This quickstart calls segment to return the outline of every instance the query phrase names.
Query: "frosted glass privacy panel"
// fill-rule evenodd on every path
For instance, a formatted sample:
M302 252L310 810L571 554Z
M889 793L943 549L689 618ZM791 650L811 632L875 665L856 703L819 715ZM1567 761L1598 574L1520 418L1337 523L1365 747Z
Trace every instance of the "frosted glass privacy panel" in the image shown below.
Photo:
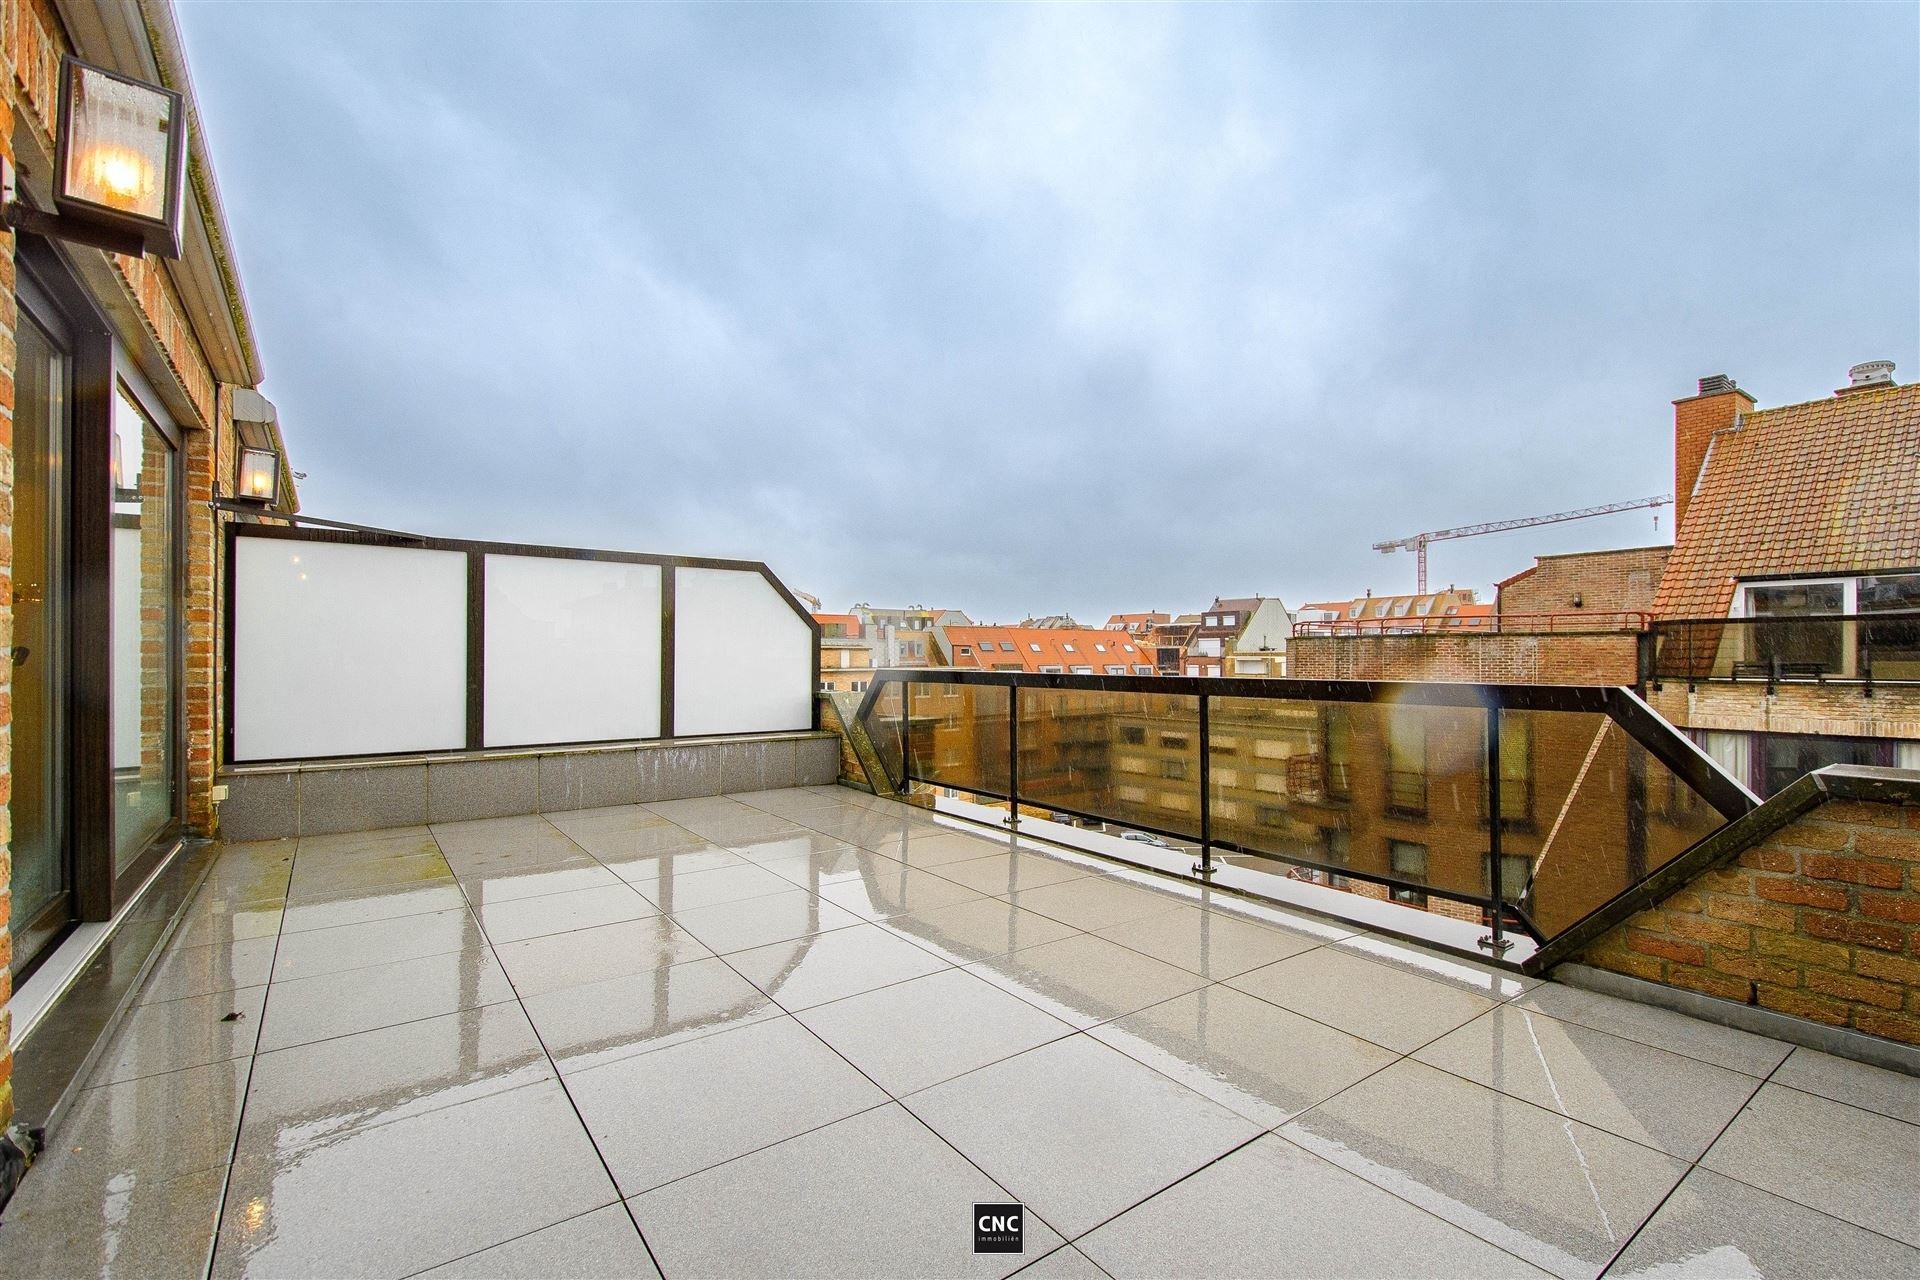
M812 658L814 641L811 628L763 576L753 571L683 568L675 571L675 690L674 733L681 736L810 729L812 722L813 687Z
M239 761L459 749L465 746L467 588L465 553L240 536L235 543L234 622L234 756Z
M656 737L660 731L661 569L650 565L489 554L485 571L485 744L492 747Z

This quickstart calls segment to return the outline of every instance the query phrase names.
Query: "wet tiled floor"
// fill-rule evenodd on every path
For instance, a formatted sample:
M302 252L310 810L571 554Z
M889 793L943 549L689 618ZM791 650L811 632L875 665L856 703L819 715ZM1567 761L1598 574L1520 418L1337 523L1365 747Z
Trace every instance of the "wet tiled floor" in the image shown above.
M833 1275L1228 1276L1915 1276L1920 1268L1920 1081L1592 993L1505 976L1368 935L996 835L845 790L826 787L228 847L74 1110L0 1225L0 1271L10 1275L752 1276ZM973 1254L971 1205L1010 1199L1029 1207L1024 1255Z

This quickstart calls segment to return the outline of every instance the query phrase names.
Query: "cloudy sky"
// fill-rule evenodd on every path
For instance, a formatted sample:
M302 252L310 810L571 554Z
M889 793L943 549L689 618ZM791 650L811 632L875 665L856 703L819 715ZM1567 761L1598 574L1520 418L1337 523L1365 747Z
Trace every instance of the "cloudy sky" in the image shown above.
M1201 607L1216 594L1281 594L1288 602L1412 588L1412 556L1380 557L1371 542L1430 529L1668 492L1672 401L1706 373L1730 373L1765 406L1828 395L1857 360L1894 358L1901 381L1920 377L1920 35L1914 6L1001 7L245 4L182 2L182 23L267 370L310 514L435 533L756 558L824 601L953 605L982 618ZM1546 552L1669 540L1665 510L1434 546L1435 582L1485 585Z

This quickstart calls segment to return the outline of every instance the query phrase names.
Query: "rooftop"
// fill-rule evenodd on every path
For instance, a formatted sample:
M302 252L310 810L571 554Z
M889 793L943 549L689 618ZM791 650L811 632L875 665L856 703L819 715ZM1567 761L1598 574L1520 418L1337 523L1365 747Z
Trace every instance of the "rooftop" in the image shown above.
M6 1225L5 1258L22 1273L501 1275L1006 1274L1044 1257L1032 1274L1612 1274L1913 1274L1920 1269L1920 1216L1910 1191L1920 1097L1912 1079L1667 1012L1475 965L840 788L826 786L226 847ZM967 1222L974 1201L1027 1204L1025 1254L973 1255Z
M990 668L1018 664L1023 670L1038 671L1047 666L1070 670L1075 666L1092 667L1098 675L1106 665L1132 666L1152 659L1126 632L1100 628L977 625L948 627L946 633L955 666Z
M1714 434L1658 593L1654 611L1663 617L1724 617L1728 612L1737 578L1913 569L1920 559L1920 384L1853 390L1825 399L1742 414L1734 428Z

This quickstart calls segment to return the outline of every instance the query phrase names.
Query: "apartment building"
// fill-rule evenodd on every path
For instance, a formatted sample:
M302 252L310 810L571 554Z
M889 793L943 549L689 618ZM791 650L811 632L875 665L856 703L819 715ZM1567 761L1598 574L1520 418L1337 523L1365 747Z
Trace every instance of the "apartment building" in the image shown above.
M1182 661L1201 622L1200 614L1181 614L1164 623L1156 624L1152 629L1146 646L1153 654L1157 673L1165 675L1183 675Z
M1890 361L1855 365L1845 386L1821 399L1766 409L1724 375L1701 379L1696 394L1675 402L1676 541L1654 600L1648 700L1758 794L1772 794L1812 768L1836 762L1920 767L1920 386L1895 384Z
M944 633L947 626L971 624L971 620L963 611L914 605L905 607L879 607L859 602L850 610L872 647L875 664L880 667L909 668L945 665L947 648Z
M860 692L867 688L875 668L873 645L864 633L864 625L857 615L814 612L812 616L820 628L820 688L824 691Z
M1279 677L1286 674L1286 654L1295 619L1278 598L1258 596L1239 598L1217 598L1202 614L1182 655L1180 673L1189 676Z
M1171 615L1160 612L1137 612L1133 613L1117 613L1110 616L1105 625L1108 629L1124 631L1141 641L1150 639L1156 627L1167 624L1171 621Z

